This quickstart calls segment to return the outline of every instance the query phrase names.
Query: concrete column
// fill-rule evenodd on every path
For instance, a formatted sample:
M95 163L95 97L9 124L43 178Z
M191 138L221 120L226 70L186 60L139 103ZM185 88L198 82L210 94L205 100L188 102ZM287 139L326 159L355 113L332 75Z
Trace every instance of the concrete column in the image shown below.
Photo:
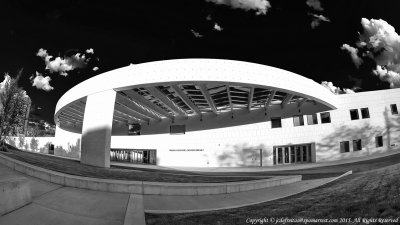
M88 96L86 102L82 131L81 154L81 163L84 164L100 167L110 167L110 155L111 133L116 93L114 90L110 90L102 92L96 93Z

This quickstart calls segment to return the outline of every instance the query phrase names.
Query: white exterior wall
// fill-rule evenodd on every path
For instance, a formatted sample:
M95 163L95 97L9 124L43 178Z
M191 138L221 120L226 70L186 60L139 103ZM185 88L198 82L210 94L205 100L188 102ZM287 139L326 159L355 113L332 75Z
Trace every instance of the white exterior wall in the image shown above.
M18 137L9 137L7 141L7 143L12 145L22 150L24 150L34 152L48 153L48 145L49 143L54 144L54 137L27 137L22 136ZM32 139L35 139L37 145L32 146Z
M304 116L304 126L293 127L293 118L282 119L282 128L271 129L270 121L254 124L201 131L189 132L184 135L172 135L168 134L133 136L112 136L111 148L157 149L157 164L163 166L193 166L197 167L242 166L259 165L259 149L263 149L263 165L272 165L272 156L273 146L308 143L315 143L316 153L316 162L329 161L375 154L398 148L400 144L400 115L391 115L390 104L396 104L400 111L400 89L385 90L341 95L339 97L338 109L330 111L331 123L321 124L320 114L318 112L318 125L308 125L306 116ZM340 153L340 141L350 141L350 153ZM352 141L356 139L362 139L362 151L353 151ZM384 147L375 148L375 138L378 134L383 136ZM360 108L369 108L370 119L361 119ZM360 120L354 120L350 119L350 109L358 109ZM176 149L187 151L170 151ZM194 151L199 149L202 151Z

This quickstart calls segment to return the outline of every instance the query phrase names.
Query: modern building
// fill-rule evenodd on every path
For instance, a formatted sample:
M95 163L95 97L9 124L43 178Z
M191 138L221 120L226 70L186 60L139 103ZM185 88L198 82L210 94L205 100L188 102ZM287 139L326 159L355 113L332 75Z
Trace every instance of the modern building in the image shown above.
M80 163L102 167L110 167L110 161L156 164L162 166L213 167L230 166L268 166L301 163L311 163L372 155L397 149L400 142L400 120L398 109L400 102L400 89L396 89L336 95L314 81L291 72L263 65L239 61L208 59L179 59L132 65L98 75L75 86L62 96L57 104L54 118L57 125L55 141L55 154L59 154L57 149L76 147L80 150Z

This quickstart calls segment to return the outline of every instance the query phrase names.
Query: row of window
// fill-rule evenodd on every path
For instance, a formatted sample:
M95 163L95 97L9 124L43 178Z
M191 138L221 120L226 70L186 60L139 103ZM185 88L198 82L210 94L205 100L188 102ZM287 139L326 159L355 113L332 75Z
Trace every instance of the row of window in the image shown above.
M350 151L350 142L348 141L343 141L341 142L340 143L340 153L345 153ZM362 141L361 139L357 139L352 141L353 145L353 151L358 151L362 150ZM375 139L376 147L382 147L383 145L383 137L381 136L376 136Z
M350 113L351 120L358 120L359 118L359 116L358 109L352 109L351 108ZM362 119L370 118L369 111L369 109L367 108L362 108L360 109L361 113Z
M304 116L302 115L295 115L297 116L293 116L293 120L294 126L304 126ZM271 120L271 128L280 128L282 127L281 118L282 117L272 117ZM311 125L318 124L318 121L317 114L312 114L310 115L306 115L308 125ZM331 122L330 113L328 112L323 112L325 113L320 113L321 124L322 123L329 123Z
M361 118L364 119L370 118L369 109L367 108L360 108L360 109L350 109L350 114L351 120L356 120L360 119L359 115L359 110L360 110L361 114ZM304 119L303 115L295 115L297 116L293 116L293 122L294 126L304 126ZM272 117L271 120L271 128L280 128L282 127L281 118L282 117ZM306 115L308 125L311 125L318 124L318 121L317 114L312 114L310 115ZM320 113L321 124L327 123L331 123L330 113L328 112L322 112L324 113ZM391 104L390 107L393 115L398 114L397 105L395 104Z

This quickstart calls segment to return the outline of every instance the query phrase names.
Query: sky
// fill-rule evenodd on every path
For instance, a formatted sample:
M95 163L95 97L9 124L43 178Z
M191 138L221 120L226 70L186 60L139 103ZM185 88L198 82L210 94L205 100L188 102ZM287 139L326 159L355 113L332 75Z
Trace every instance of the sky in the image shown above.
M207 0L130 1L115 0L111 1L47 0L40 1L4 0L0 5L0 74L16 75L18 69L24 69L19 83L31 98L39 117L54 125L53 116L57 101L63 94L75 85L93 76L115 69L133 64L161 60L185 58L215 58L247 61L276 67L290 71L312 79L319 83L326 81L324 85L338 93L337 87L358 92L400 87L400 38L395 31L400 28L400 17L397 12L400 7L400 1L342 0L329 1L319 0Z

